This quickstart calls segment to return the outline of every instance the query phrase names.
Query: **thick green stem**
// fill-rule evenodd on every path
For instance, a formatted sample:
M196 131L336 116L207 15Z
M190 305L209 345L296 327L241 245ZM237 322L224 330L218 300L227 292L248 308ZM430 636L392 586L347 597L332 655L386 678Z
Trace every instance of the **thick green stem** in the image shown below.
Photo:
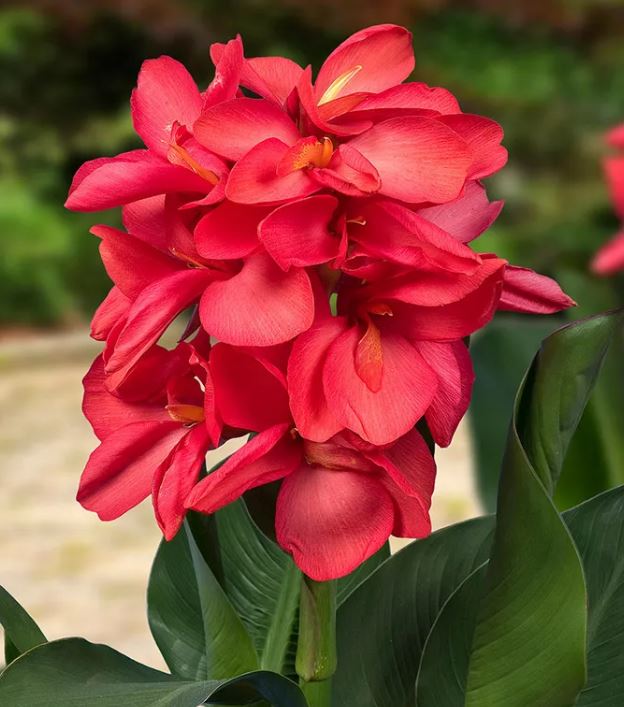
M307 700L309 707L331 707L331 678L320 682L306 682L302 683L301 688Z
M336 668L336 590L335 582L316 582L303 575L301 590L300 603L299 634L296 659L296 670L304 683L319 683L330 680ZM329 701L310 701L311 706L325 707ZM318 691L310 685L309 690Z

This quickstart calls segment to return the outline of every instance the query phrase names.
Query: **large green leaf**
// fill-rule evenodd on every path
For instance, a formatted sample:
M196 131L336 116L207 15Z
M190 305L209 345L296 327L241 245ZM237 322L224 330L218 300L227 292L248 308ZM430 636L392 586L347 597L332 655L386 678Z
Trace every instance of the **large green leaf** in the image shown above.
M575 704L579 707L620 707L624 701L624 486L604 493L565 513L564 517L583 560L589 601L588 626L588 679Z
M337 581L337 604L339 608L342 605L359 585L363 583L374 571L390 557L390 548L389 543L385 543L383 547L350 574L342 578Z
M546 339L525 380L516 402L499 489L495 538L486 577L486 585L474 634L466 688L466 706L566 705L572 703L585 681L586 594L582 566L572 539L551 499L569 443L583 412L618 319L612 315L602 315L565 327Z
M10 663L23 653L38 645L45 643L47 639L36 623L25 610L4 588L0 586L0 622L5 632L5 663Z
M226 678L259 668L258 659L251 639L226 594L199 550L186 522L172 542L162 542L154 561L148 589L148 617L153 636L172 672L181 677L193 680Z
M93 644L83 639L69 638L44 644L24 654L10 665L0 676L0 703L4 707L83 707L90 705L106 707L194 707L208 700L214 704L249 704L264 699L276 707L306 707L306 701L296 684L278 674L262 671L258 671L221 681L184 681L138 663L106 646Z
M505 443L516 393L526 371L542 340L555 329L558 323L551 317L531 317L507 314L501 314L486 328L471 340L470 350L476 375L468 418L469 426L473 442L477 488L484 508L489 512L495 511L499 476L505 449Z
M413 705L414 686L423 644L440 609L453 590L478 566L487 558L493 524L491 518L480 518L440 530L426 539L414 542L387 560L362 584L351 594L340 608L337 615L338 669L333 679L333 704L337 707L408 707Z
M447 695L448 701L435 701L436 706L490 706L523 707L527 705L570 706L585 680L585 656L586 596L581 562L572 539L550 497L560 473L568 445L585 406L618 318L605 314L567 327L548 337L523 383L515 407L499 490L496 532L479 602L477 577L457 588L439 617L425 649L417 684L418 705L424 705L431 694ZM451 640L455 641L452 652L439 650ZM465 631L457 633L459 622Z

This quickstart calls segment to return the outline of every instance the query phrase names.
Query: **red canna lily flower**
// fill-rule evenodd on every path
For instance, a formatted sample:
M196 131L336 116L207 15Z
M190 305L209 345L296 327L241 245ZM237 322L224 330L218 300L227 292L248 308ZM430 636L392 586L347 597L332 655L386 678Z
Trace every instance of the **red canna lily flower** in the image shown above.
M355 435L340 432L322 444L305 439L295 428L290 416L284 371L274 362L281 352L249 352L218 343L211 352L210 365L217 393L217 407L226 425L260 432L222 465L197 484L187 499L186 506L210 514L256 486L282 479L276 510L277 540L307 575L321 582L348 574L380 548L392 533L399 536L422 537L430 533L429 509L435 474L434 460L420 433L413 429L390 447L381 449L366 443Z
M169 539L175 535L185 515L184 500L197 480L208 449L219 444L220 426L214 409L214 392L206 364L196 349L186 344L181 344L172 352L155 346L135 369L123 389L116 396L107 389L103 358L98 356L84 380L84 412L101 443L89 458L81 479L77 498L84 507L97 512L102 520L116 519L152 493L156 518L165 536Z
M605 245L598 251L592 263L592 270L596 273L602 275L609 275L624 269L624 229L622 229ZM624 152L605 158L604 167L611 198L617 215L624 223ZM607 143L620 151L624 149L624 125L620 125L610 131L607 136Z

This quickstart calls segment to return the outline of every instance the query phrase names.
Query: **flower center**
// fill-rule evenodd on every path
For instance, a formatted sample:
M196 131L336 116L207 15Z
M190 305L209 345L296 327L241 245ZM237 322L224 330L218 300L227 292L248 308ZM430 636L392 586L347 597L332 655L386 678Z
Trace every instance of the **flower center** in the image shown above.
M287 151L281 160L278 166L277 171L278 176L284 176L298 170L310 168L323 168L327 167L332 157L334 150L334 146L332 140L328 137L323 137L321 141L314 137L308 137L300 140Z
M212 171L202 166L185 148L172 141L169 146L168 157L169 161L173 164L186 167L205 180L214 186L219 182L219 177Z
M335 79L325 91L318 102L318 107L335 99L346 85L363 69L362 65L356 65Z

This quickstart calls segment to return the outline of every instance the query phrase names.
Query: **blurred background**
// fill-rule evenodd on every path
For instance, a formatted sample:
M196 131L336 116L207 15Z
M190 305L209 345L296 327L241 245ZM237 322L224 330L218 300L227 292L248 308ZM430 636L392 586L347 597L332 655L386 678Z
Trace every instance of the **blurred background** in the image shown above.
M318 67L324 57L351 32L378 21L406 24L414 32L418 80L447 87L457 95L465 111L491 116L504 126L510 164L490 182L490 197L506 199L506 206L497 224L479 241L479 247L560 278L582 305L581 313L596 311L618 300L617 282L599 283L586 276L590 256L617 228L601 173L604 131L624 119L624 6L620 0L358 0L229 0L37 0L5 3L0 8L0 405L0 581L26 605L51 637L76 633L108 642L136 658L159 665L148 639L143 594L158 533L147 506L114 524L103 524L73 502L78 476L94 442L80 414L80 380L96 348L86 337L88 319L109 286L88 227L95 222L117 223L117 214L72 214L62 207L73 172L83 161L139 147L129 118L128 101L142 59L165 53L185 62L202 88L212 79L208 45L242 33L247 56L278 54ZM502 446L512 392L539 339L553 324L510 323L525 345L505 347L483 340L475 354L483 385L477 389L472 434L462 426L456 444L440 457L440 489L433 512L437 527L492 507L500 449L484 446L482 428L502 423ZM624 406L613 399L595 414L611 421L611 437L620 433L612 424ZM589 489L579 481L562 503L583 498ZM612 450L605 453L614 469L624 457ZM598 489L614 480L592 479Z

